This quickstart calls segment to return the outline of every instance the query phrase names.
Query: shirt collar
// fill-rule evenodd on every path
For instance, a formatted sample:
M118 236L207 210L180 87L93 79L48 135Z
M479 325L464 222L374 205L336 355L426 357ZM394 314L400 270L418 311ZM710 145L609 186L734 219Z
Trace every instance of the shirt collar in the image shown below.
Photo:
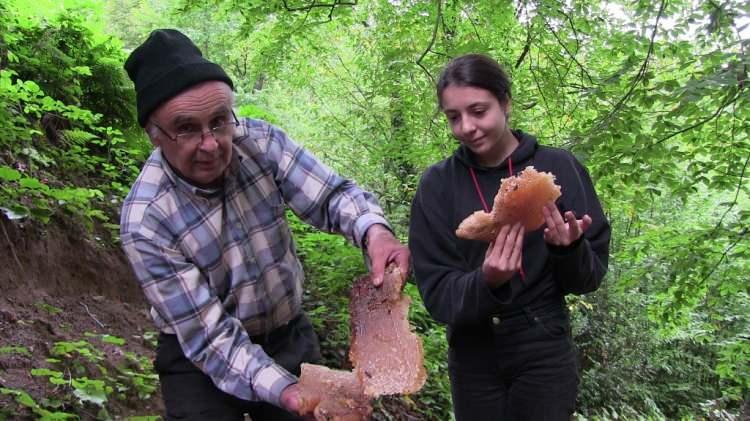
M223 193L225 187L211 188L202 188L194 185L177 174L164 156L160 148L159 149L159 155L162 166L167 176L177 189L200 197L210 198L215 197ZM226 185L227 174L225 174L225 183ZM233 155L232 161L235 160ZM230 170L225 171L228 173Z

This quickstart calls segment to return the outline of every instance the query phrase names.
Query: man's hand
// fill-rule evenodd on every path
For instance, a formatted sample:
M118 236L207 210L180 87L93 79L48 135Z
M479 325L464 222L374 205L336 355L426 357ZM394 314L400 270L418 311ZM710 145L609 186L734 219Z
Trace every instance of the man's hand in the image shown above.
M311 414L299 414L300 403L300 395L299 388L298 384L292 384L283 390L280 398L280 402L283 408L284 409L293 414L302 416L304 420L314 420L314 416Z
M381 224L376 224L369 227L366 234L367 253L370 259L371 265L371 278L374 286L381 286L386 267L391 263L395 262L403 274L409 274L409 263L410 253L407 247L400 243L395 237L391 231Z
M496 238L488 247L482 267L482 271L486 282L490 288L495 288L501 286L512 278L521 268L524 233L524 228L522 224L518 223L514 225L504 225L500 230Z
M568 246L578 240L590 226L592 222L591 217L586 214L580 219L576 219L575 214L571 211L566 211L564 220L554 203L549 203L543 209L544 218L547 226L544 231L544 238L547 243L557 246Z
M280 398L280 402L283 408L290 412L297 414L299 409L300 401L298 384L292 384L283 390Z

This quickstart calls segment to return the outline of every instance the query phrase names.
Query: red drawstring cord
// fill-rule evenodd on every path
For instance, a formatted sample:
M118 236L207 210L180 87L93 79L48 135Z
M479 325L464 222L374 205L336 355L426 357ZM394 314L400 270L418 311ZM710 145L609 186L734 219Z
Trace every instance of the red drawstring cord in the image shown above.
M490 213L491 211L482 193L473 167L469 167L469 171L473 181L476 190L482 204L483 208L486 213ZM509 156L508 160L509 172L509 176L514 176L512 164L512 160ZM522 280L525 280L525 273L522 264L520 270L520 276Z
M482 193L475 173L472 167L469 167L470 174L472 178L474 185L482 204L485 212L490 213L491 211L486 202L484 197Z

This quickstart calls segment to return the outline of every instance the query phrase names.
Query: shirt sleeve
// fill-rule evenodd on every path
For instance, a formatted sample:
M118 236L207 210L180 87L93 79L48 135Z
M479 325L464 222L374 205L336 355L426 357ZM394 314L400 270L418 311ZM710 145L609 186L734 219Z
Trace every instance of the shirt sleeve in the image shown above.
M562 211L572 210L579 219L586 213L592 218L592 224L580 239L567 247L561 247L548 245L551 260L553 264L554 277L563 293L582 294L596 290L600 285L608 269L609 246L611 232L610 225L603 211L590 177L587 171L572 155L568 155L569 166L571 173L569 177L569 191L563 196Z
M298 145L282 131L270 125L267 143L265 147L266 161L272 168L276 182L286 202L295 214L308 223L324 231L340 233L353 243L361 247L367 229L374 224L381 224L391 229L385 218L382 210L373 194L364 190L351 181L339 176L308 151Z
M513 290L513 282L508 282L496 289L490 289L483 277L481 268L469 268L469 264L456 247L456 238L451 224L447 220L442 203L451 203L449 198L441 197L441 193L432 186L439 183L425 183L426 173L421 182L412 204L409 234L409 247L412 254L413 268L417 284L425 306L436 321L453 326L476 324L484 320L502 304L506 304L511 301Z
M296 378L274 362L259 345L253 344L239 321L226 313L201 271L178 250L170 247L169 242L154 237L153 233L124 232L122 237L123 248L140 283L148 302L164 322L173 329L187 358L208 375L219 389L238 398L253 401L265 401L280 407L280 393L288 386L296 382Z

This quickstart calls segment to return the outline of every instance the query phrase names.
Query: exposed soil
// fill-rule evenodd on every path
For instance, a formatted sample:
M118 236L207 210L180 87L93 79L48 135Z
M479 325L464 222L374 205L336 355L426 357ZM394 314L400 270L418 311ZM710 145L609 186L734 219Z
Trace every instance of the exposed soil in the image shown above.
M76 414L83 419L95 419L102 408L90 403L78 404L69 385L53 385L46 376L32 376L30 370L42 368L58 369L66 364L48 362L56 343L86 341L103 354L100 363L114 379L118 367L126 367L134 363L124 356L129 352L145 357L144 362L153 359L154 348L148 332L154 330L137 286L121 253L116 247L99 244L81 229L58 220L45 226L15 223L0 218L0 317L0 348L6 351L0 353L0 387L23 391L49 410L59 401L54 411ZM138 398L131 390L120 397L111 396L105 405L110 417L117 419L139 415L157 415L161 413L161 401L157 389L149 399ZM26 405L19 405L13 395L0 394L0 419L38 419ZM87 362L76 371L64 373L64 378L78 377L101 378L103 370L74 352L70 359ZM100 341L103 334L125 339L125 344L121 346ZM148 366L141 371L151 371Z

